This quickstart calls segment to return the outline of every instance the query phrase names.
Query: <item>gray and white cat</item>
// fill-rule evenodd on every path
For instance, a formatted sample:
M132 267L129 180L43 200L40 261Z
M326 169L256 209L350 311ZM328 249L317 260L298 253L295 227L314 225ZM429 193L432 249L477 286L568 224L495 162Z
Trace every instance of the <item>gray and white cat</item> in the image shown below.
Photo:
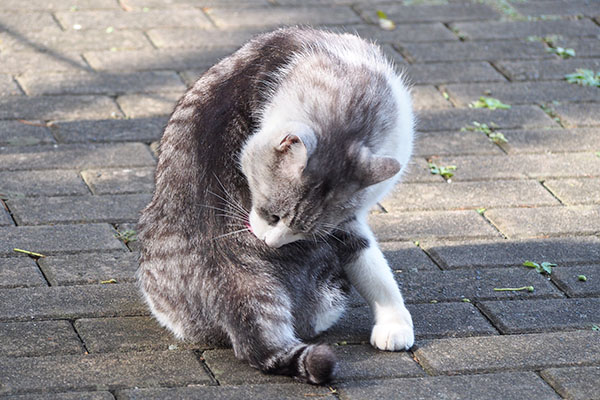
M408 90L378 47L350 34L337 34L309 29L289 28L260 35L207 71L179 101L161 139L154 197L141 215L139 232L142 248L138 277L145 299L156 319L181 339L232 345L236 356L265 372L288 375L317 385L331 380L337 363L333 351L326 345L304 343L333 325L341 315L352 284L366 300L376 316L370 342L378 349L394 351L410 348L414 343L413 324L389 267L367 223L368 212L397 182L412 153L413 117Z

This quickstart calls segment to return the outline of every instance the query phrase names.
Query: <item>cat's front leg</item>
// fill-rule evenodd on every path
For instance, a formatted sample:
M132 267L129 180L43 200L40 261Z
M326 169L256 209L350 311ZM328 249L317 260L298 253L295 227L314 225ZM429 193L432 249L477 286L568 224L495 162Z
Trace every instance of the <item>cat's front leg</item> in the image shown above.
M406 350L412 347L414 340L413 322L410 313L405 307L403 298L387 262L377 244L373 234L365 224L360 224L360 234L368 239L369 247L361 251L356 259L344 267L350 281L370 306L375 318L375 324L372 331L370 341L372 345L378 349L392 351Z

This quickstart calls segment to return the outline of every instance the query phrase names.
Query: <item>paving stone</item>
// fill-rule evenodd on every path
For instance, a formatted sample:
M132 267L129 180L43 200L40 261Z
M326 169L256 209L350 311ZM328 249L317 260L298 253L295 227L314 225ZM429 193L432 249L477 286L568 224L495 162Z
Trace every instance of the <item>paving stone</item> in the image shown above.
M598 383L600 380L600 367L581 367L559 368L554 368L542 370L540 374L554 389L558 393L565 398L576 400L593 399L600 398L600 387Z
M451 108L453 106L449 101L445 100L441 93L433 86L414 86L411 91L413 107L417 112L422 110Z
M65 29L69 30L75 25L79 25L81 30L94 29L105 29L112 26L115 30L128 29L143 29L159 27L191 27L204 29L213 27L211 22L201 10L190 7L189 8L177 9L134 11L136 10L127 11L121 10L116 11L108 10L101 10L70 12L56 12L55 15L60 23Z
M51 256L39 259L38 262L48 282L53 286L95 284L112 279L116 280L118 283L134 281L138 263L138 258L137 254L126 252L104 254L102 253L91 253L57 256Z
M2 341L0 341L0 351L4 357L23 357L47 355L82 354L84 349L76 333L71 325L68 321L53 321L17 322L0 323L0 337L2 337Z
M45 127L43 123L26 121L25 122L13 121L6 120L8 121L0 121L0 146L10 145L11 146L24 146L38 144L44 144L55 143L55 140L47 127Z
M592 128L576 128L567 130L559 129L541 129L515 130L511 131L503 130L503 132L508 141L508 143L502 145L503 149L510 154L525 153L539 153L548 152L559 153L564 152L595 151L598 147L597 143L600 143L600 130Z
M165 399L180 400L202 399L227 400L246 400L250 398L258 398L266 400L293 400L301 398L314 398L335 399L332 391L325 387L289 383L285 384L254 385L232 386L197 386L170 388L150 389L132 389L117 391L118 400L161 400Z
M10 215L6 209L5 210L5 206L0 200L0 226L13 226L14 224L12 219Z
M561 332L554 333L530 334L515 336L495 336L464 338L441 339L427 343L415 351L415 355L427 372L435 375L440 374L478 373L508 370L513 370L518 366L519 370L537 370L550 367L589 365L600 361L600 335L590 330L570 332L567 336Z
M538 237L545 237L561 235L585 235L596 234L600 225L600 206L573 206L571 207L541 207L529 209L496 209L485 212L486 217L502 232L509 238Z
M107 391L95 391L93 392L71 392L55 393L33 394L31 393L23 395L18 395L3 397L1 398L8 400L114 400L113 395Z
M11 75L4 74L0 74L0 96L18 96L23 94L19 87Z
M467 37L474 40L489 39L513 39L526 38L530 36L538 36L542 37L550 35L560 35L566 37L572 36L576 37L589 36L595 36L600 34L600 27L588 20L548 20L546 21L492 21L460 23L453 24L454 28Z
M545 261L555 263L560 266L594 262L600 263L600 238L590 237L566 238L559 238L516 240L486 241L452 242L423 242L419 245L425 249L435 262L444 269L494 267L521 266L523 262L530 260L539 263Z
M557 197L564 203L570 205L600 203L600 178L591 178L587 179L577 179L550 180L544 181L544 185Z
M271 375L265 374L249 365L248 362L239 360L234 356L233 350L229 349L217 349L215 350L209 350L202 353L202 358L220 385L258 384L289 383L290 378L282 375Z
M1 290L6 299L0 304L0 319L8 321L23 321L37 319L69 319L89 317L133 316L147 314L147 309L141 299L136 284L117 284L50 287L19 288Z
M130 169L111 169L87 170L82 172L82 176L90 187L93 193L98 195L109 194L123 194L144 192L145 193L152 193L154 188L154 168L132 168Z
M396 25L395 29L391 31L381 29L379 26L371 25L365 25L345 26L341 30L358 35L361 37L375 40L380 44L384 43L388 44L410 42L415 42L450 41L455 41L459 39L447 28L443 24L438 22L432 23L404 24Z
M89 194L89 191L81 178L76 172L63 170L46 170L44 171L22 171L0 172L0 192L8 199L16 199L25 196L41 196L64 195L82 195Z
M550 298L548 297L560 298L564 296L549 282L548 277L537 273L526 267L522 266L513 268L492 268L446 271L425 271L417 273L411 272L398 273L394 275L406 302L456 301L471 300L512 299ZM494 288L516 288L524 286L534 286L535 290L532 294L526 291L494 291Z
M522 154L491 156L482 156L478 155L472 156L450 157L443 156L432 160L438 165L453 165L457 167L452 178L453 182L473 180L520 179L529 178L572 177L580 177L597 176L600 172L600 158L591 153L569 153L561 154L547 153L545 154Z
M146 8L159 8L157 9L165 8L193 6L197 6L198 4L197 0L167 0L169 1L161 0L128 0L127 5L134 10ZM243 5L269 5L273 4L267 0L204 0L200 3L205 7L214 6L224 7L229 6L235 7Z
M599 263L594 265L578 265L566 268L553 268L552 281L570 297L581 297L600 296L600 267ZM587 279L586 281L582 281L577 278L581 275L584 275Z
M99 167L134 167L153 166L155 161L147 147L139 143L126 143L122 144L112 144L41 146L13 149L15 148L0 148L0 170L20 170L66 168L76 169Z
M78 53L64 51L58 56L50 51L50 53L39 51L21 51L14 53L6 53L0 54L0 72L16 75L31 71L42 72L88 70L89 68Z
M482 238L499 237L499 233L488 224L474 209L473 211L434 211L412 212L393 214L369 215L369 222L375 233L377 238L382 241L410 240L432 238L442 239L447 238Z
M513 6L520 14L530 16L546 16L550 15L571 16L588 16L592 17L599 14L598 6L595 2L586 0L563 0L559 1L535 1L524 3L515 3Z
M235 47L226 48L207 48L200 51L187 49L134 50L124 51L102 51L88 52L84 54L85 58L94 69L105 71L161 70L175 70L180 71L186 69L206 69L215 64L221 59L231 54L235 51Z
M405 6L401 4L395 4L391 3L378 5L387 15L392 20L397 24L415 22L429 22L436 21L445 22L458 21L481 20L493 19L499 16L497 12L489 6L481 4L456 4L434 5L417 5ZM356 8L364 19L369 22L375 24L379 21L374 7L370 5L366 6L358 5Z
M193 384L209 384L210 380L194 353L186 351L168 351L166 352L148 352L116 353L97 355L80 355L0 359L0 380L3 384L2 393L18 392L26 390L62 391L75 389L80 390L112 390L125 387L136 387L169 386Z
M494 69L488 62L479 62L434 63L418 64L414 64L407 66L405 70L410 82L417 84L441 84L471 82L483 82L506 81L506 78Z
M489 124L494 123L498 125L499 129L518 128L554 127L559 129L559 125L538 107L534 106L514 106L509 110L469 109L425 110L418 113L417 129L424 132L429 131L437 131L458 130L476 121Z
M18 248L36 252L46 255L66 253L97 251L121 251L126 250L123 244L115 238L115 231L107 224L88 224L84 225L64 225L29 227L6 227L0 228L0 237L4 238L0 243L0 256L14 256L13 248Z
M465 131L456 131L420 132L417 136L415 141L413 154L416 156L427 157L443 155L463 155L486 154L501 154L504 152L481 132Z
M62 121L54 122L51 125L54 133L60 142L72 143L81 142L109 142L132 141L150 142L160 139L163 130L167 123L167 118L139 118L137 119L122 119L88 120Z
M534 42L511 40L499 40L497 41L473 41L418 43L405 43L397 44L401 49L404 55L406 51L416 62L426 62L435 61L439 62L448 61L483 61L523 59L556 58L547 52L545 46L539 42Z
M495 301L483 302L478 305L481 309L502 333L507 334L523 333L577 329L590 329L592 325L600 323L600 317L597 312L600 307L600 299L586 298L588 299L562 299Z
M23 257L17 258L0 258L0 288L26 287L37 286L47 286L47 283L36 264L32 259Z
M380 203L389 212L424 210L475 209L482 207L488 208L499 207L549 205L559 205L560 203L537 181L528 180L524 181L465 182L441 183L405 184L396 186L393 192Z
M524 61L500 61L495 64L513 81L548 80L564 80L566 74L572 73L579 68L596 70L600 69L600 59L590 59L577 57L572 59L550 60Z
M562 47L569 48L573 48L576 52L577 57L600 57L600 43L597 38L566 38L561 41Z
M354 24L361 22L361 19L348 7L338 6L334 8L328 7L265 7L255 8L249 7L241 9L213 8L206 9L207 13L219 28L234 28L236 29L254 27L259 27L263 29L283 25L295 25L299 24L320 25L324 24L329 25Z
M131 94L119 96L117 102L128 118L152 118L158 116L163 116L170 115L175 107L176 103L183 94L183 90L182 92L177 92L145 94Z
M29 32L44 29L45 27L52 26L57 27L57 24L52 15L47 12L33 12L0 12L0 20L3 26L1 30L16 33Z
M556 107L556 111L561 119L561 121L570 127L581 126L600 126L600 120L597 115L600 115L600 103L581 103L579 104L561 104ZM600 98L596 99L600 101Z
M210 30L202 31L197 29L181 28L159 28L147 30L147 35L155 46L159 48L203 48L203 52L211 48L222 48L228 51L239 47L262 31L257 28L252 29L218 30Z
M106 222L134 222L138 220L140 211L151 201L151 194L131 194L122 195L63 197L36 198L11 200L8 204L18 225L37 225L61 223Z
M425 158L421 158L413 157L409 162L407 166L407 171L403 175L401 179L401 183L409 183L432 182L445 182L444 178L439 175L431 173L428 167L428 164ZM418 141L418 135L417 138Z
M70 52L76 51L109 50L113 48L117 50L124 49L133 49L150 48L150 43L141 31L129 30L116 30L111 33L106 33L105 28L98 30L75 30L63 31L58 28L46 28L42 31L34 32L28 32L16 37L5 32L0 32L0 50L10 52L16 52L36 50L45 50L60 53L64 50Z
M34 97L22 96L0 97L0 119L41 119L45 120L58 119L69 119L78 118L82 119L101 118L108 118L122 115L114 102L111 98L104 96L81 96L65 95L63 96L46 96Z
M111 0L54 0L50 1L46 0L30 0L26 2L23 2L19 0L3 0L2 4L0 4L0 9L20 11L31 10L70 10L74 5L79 9L111 9L119 8L118 4Z
M19 82L24 88L28 95L84 94L105 94L114 95L124 93L140 92L149 93L155 92L184 90L185 86L175 72L169 71L143 71L132 73L48 73L44 74L34 73L27 73L19 77Z
M108 318L78 319L75 323L75 327L90 353L121 352L147 350L169 350L173 348L178 349L198 348L203 346L197 343L187 343L177 340L171 332L160 326L155 319L148 317L122 317L118 318Z
M519 373L507 373L460 376L445 376L395 379L376 381L356 381L343 384L338 387L340 396L343 400L372 399L391 399L399 397L414 399L434 399L457 400L465 398L466 392L470 400L487 400L493 392L493 397L510 399L522 397L525 392L529 398L560 399L561 398L533 372L523 372Z
M387 242L379 244L390 266L394 270L405 270L413 272L428 270L438 270L438 268L431 260L424 251L411 242Z

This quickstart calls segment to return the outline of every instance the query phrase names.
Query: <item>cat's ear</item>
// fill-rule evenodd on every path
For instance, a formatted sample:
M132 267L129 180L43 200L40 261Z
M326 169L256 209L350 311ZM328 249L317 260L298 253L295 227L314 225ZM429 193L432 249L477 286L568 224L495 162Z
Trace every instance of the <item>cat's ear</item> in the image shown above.
M386 156L379 156L373 154L365 148L364 148L360 156L359 178L360 182L363 187L373 185L393 177L401 170L401 164L394 158Z
M275 149L280 160L280 167L285 175L291 178L296 178L300 176L308 163L308 159L315 149L317 141L313 131L307 126L303 124L294 124L287 127L286 132L281 138Z

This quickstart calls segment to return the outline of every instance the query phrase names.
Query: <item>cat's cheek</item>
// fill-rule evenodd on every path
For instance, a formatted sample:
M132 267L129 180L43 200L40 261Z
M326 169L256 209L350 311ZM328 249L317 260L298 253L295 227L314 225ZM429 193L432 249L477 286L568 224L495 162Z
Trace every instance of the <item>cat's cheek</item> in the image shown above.
M249 218L250 231L259 239L264 241L267 232L270 228L266 222L258 216L258 215L253 208L250 213Z

